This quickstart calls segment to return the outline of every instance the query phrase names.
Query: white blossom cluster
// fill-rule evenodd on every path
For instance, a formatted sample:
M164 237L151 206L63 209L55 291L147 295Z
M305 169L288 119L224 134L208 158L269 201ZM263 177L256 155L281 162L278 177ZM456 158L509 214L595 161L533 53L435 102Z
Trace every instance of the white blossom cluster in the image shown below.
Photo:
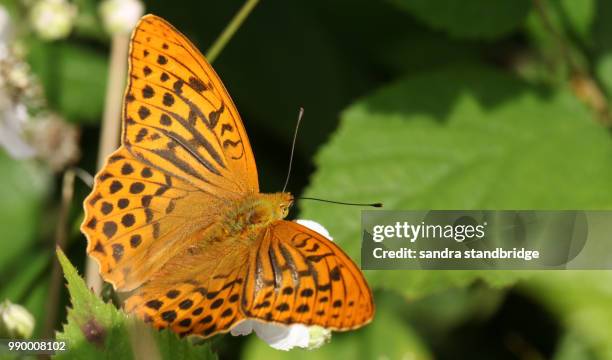
M21 305L11 303L8 299L1 303L0 304L0 338L19 339L27 339L32 336L35 324L34 317Z
M59 171L79 157L78 133L75 127L66 122L60 115L49 110L45 105L45 99L40 85L31 72L28 64L24 60L24 47L18 43L9 12L0 4L0 145L11 156L17 159L40 159L52 170ZM75 2L68 0L23 0L26 7L27 23L30 29L41 39L48 41L60 40L68 37L79 20L79 10ZM99 6L100 19L109 35L129 33L143 14L144 6L140 0L103 0Z
M56 40L66 38L72 31L79 19L79 10L77 6L68 0L34 0L29 9L29 21L32 28L39 37L46 40ZM137 23L144 11L144 6L141 0L104 0L100 4L98 9L105 29L111 35L129 33Z
M13 38L13 34L10 17L6 9L0 5L0 145L12 157L18 159L38 159L43 161L50 169L59 171L78 157L78 133L75 127L67 123L57 114L47 109L42 88L32 73L28 64L23 59L23 52Z
M62 39L69 35L74 24L77 14L77 7L66 0L39 0L33 4L29 12L30 22L35 32L43 39L50 40Z
M137 23L139 19L143 14L144 10L144 6L142 2L138 0L106 0L101 3L99 8L103 23L106 30L109 34L115 34L130 33Z

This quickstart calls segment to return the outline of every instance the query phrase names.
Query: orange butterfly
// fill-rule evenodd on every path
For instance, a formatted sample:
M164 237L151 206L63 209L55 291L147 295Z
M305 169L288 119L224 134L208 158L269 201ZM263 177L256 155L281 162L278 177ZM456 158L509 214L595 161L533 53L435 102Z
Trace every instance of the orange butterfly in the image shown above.
M226 332L241 321L251 319L277 323L317 325L336 330L354 329L368 323L375 313L372 294L360 270L339 247L321 235L297 223L283 220L294 198L288 193L263 194L259 192L256 164L244 127L233 102L217 75L194 45L164 19L147 14L141 19L132 36L129 60L129 81L124 101L122 146L109 156L103 169L97 174L94 189L84 202L85 218L81 228L88 240L87 253L98 262L102 277L120 291L136 290L126 301L124 307L158 328L168 327L181 335L194 334L206 337Z

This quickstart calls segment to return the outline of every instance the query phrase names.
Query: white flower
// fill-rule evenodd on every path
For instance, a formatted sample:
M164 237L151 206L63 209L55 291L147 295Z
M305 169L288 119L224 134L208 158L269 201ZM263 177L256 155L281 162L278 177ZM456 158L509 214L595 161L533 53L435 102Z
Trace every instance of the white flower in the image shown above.
M78 145L78 132L75 126L64 121L59 115L47 110L42 88L36 78L31 72L28 64L18 54L15 46L9 46L5 58L0 58L0 147L4 148L9 155L16 159L26 159L37 158L44 161L52 170L58 171L73 162L79 156ZM2 7L0 7L0 28L2 20Z
M0 5L0 42L4 42L8 41L12 31L11 26L10 16L8 12L4 6Z
M34 329L35 321L34 317L23 306L11 303L7 299L4 303L0 304L0 338L6 337L14 339L26 339L31 337Z
M25 125L29 118L25 104L19 103L15 104L10 101L6 93L0 89L0 144L13 158L22 159L34 157L36 154L36 149L25 140Z
M272 347L278 350L282 350L287 351L295 347L311 349L315 349L328 342L331 337L331 332L319 326L308 326L300 324L296 324L287 326L253 320L244 320L231 329L232 336L242 336L247 335L254 331L258 337L265 341Z
M333 241L333 239L326 228L325 228L320 224L314 221L310 220L298 219L296 222L324 236L331 241Z
M244 320L231 329L232 336L246 336L254 331L257 336L266 342L275 349L287 351L295 347L311 349L315 349L321 346L330 340L331 336L331 331L319 326L307 326L302 324L284 325L264 322L257 320ZM317 232L332 240L332 238L327 230L319 223L309 220L297 220L296 222Z
M66 37L70 32L77 14L77 10L75 6L65 0L40 0L35 4L30 13L30 21L33 27L39 36L48 40L53 40Z
M29 85L30 81L30 69L27 63L23 62L19 62L12 65L10 69L7 80L11 83L11 85L21 89L25 89Z
M309 332L307 326L300 324L285 326L262 322L255 320L244 320L233 328L230 333L234 336L242 336L247 335L254 331L258 337L264 340L272 347L279 350L289 350L294 347L300 347L304 348L308 347L309 339Z
M144 6L142 2L138 0L105 0L100 4L99 8L105 28L111 34L129 33L134 28L144 11Z

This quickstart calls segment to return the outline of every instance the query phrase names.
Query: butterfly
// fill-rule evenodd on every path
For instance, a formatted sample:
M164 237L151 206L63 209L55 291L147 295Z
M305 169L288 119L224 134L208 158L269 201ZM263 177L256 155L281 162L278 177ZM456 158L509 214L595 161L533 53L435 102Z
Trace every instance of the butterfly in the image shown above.
M218 76L195 46L168 22L154 15L145 15L132 33L129 55L129 76L123 106L122 144L108 159L96 177L93 190L84 202L85 218L80 228L88 240L87 253L98 263L101 276L118 291L131 292L123 308L159 328L169 328L181 335L199 335L205 337L226 332L241 321L253 319L271 323L316 325L339 331L354 329L368 323L373 318L374 306L371 290L357 266L338 246L320 234L295 222L284 220L293 201L291 193L260 193L254 156L245 129L234 104Z

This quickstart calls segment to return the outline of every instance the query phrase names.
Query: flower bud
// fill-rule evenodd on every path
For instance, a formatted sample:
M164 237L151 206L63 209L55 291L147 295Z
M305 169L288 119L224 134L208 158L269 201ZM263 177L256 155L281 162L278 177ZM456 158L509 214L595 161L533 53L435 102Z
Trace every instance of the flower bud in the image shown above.
M30 70L28 65L24 62L14 63L8 73L8 80L11 85L19 89L24 89L29 86L30 80Z
M13 104L5 92L0 87L0 146L6 150L11 157L18 159L25 159L34 157L36 154L36 150L27 140L25 134L25 125L29 118L26 106L22 103Z
M100 5L99 10L106 30L111 34L118 34L131 32L144 12L144 6L140 0L105 0Z
M6 59L8 55L9 46L9 42L12 36L12 28L11 23L10 16L8 12L4 6L0 5L0 61Z
M8 40L11 34L11 29L12 29L10 16L7 10L4 6L0 5L0 42L4 42Z
M34 329L35 321L33 316L25 308L20 305L14 304L7 300L0 305L0 338L21 339L26 339L31 337Z
M309 339L307 349L310 350L316 349L327 343L331 340L331 330L327 329L320 326L311 326L308 328L309 332Z
M48 40L54 40L66 37L71 31L77 12L76 7L64 0L39 0L33 7L30 13L30 21L37 34L42 38Z

